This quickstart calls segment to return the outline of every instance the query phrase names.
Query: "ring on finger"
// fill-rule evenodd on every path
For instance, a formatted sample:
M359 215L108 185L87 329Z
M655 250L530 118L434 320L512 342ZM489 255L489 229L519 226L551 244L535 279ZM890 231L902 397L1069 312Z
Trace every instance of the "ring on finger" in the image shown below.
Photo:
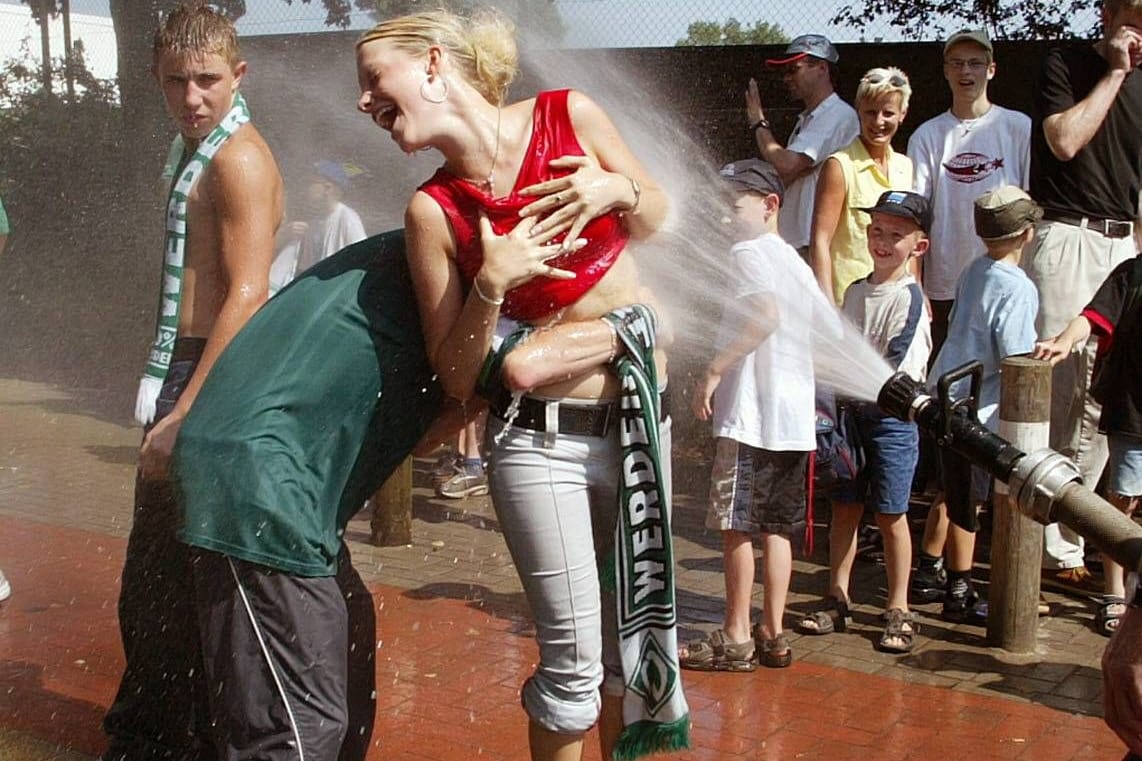
M554 203L558 204L562 202L562 195L557 193L553 197Z

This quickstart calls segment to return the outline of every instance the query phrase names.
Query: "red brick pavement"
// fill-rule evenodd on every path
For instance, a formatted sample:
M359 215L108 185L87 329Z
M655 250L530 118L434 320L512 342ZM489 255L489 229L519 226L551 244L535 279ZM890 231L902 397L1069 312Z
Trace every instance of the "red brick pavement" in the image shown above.
M742 674L684 674L693 720L693 749L675 759L885 759L1030 759L1051 761L1121 758L1121 745L1098 719L981 692L951 690L799 659L790 669ZM104 748L99 721L114 691L122 664L114 611L125 541L102 533L0 515L0 558L15 592L0 608L0 760L90 759ZM371 761L526 760L525 718L518 704L518 687L537 657L524 612L509 608L489 612L476 603L444 598L426 599L395 587L373 584L381 636L377 667L379 706ZM598 759L598 750L591 746L586 758Z

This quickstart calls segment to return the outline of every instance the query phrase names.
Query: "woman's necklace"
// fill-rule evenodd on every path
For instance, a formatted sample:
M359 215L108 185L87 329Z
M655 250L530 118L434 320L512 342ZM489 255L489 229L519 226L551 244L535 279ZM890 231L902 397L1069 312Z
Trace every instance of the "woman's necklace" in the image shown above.
M495 136L494 150L490 169L483 183L486 187L489 195L495 197L494 182L494 175L500 147L502 107L497 106L497 124Z

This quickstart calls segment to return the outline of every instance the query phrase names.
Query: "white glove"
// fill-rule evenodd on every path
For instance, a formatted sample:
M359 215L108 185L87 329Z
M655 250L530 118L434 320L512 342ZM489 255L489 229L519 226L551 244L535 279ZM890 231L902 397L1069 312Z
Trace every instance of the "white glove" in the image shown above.
M155 419L157 401L162 387L162 381L149 375L141 378L135 406L135 420L141 425L146 426Z

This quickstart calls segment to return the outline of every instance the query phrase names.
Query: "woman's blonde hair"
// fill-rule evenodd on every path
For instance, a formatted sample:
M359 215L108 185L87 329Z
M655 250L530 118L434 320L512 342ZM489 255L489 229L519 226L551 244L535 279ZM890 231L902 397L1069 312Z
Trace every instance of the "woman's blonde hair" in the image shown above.
M432 46L437 45L449 51L453 64L467 81L490 102L497 105L503 104L508 88L518 72L518 51L515 38L515 24L495 10L481 10L466 16L442 9L398 17L381 22L363 34L356 43L357 47L376 40L390 40L397 48L415 55L423 54Z
M858 106L861 102L871 99L877 100L892 93L900 93L902 110L907 110L912 92L909 80L905 72L896 66L871 68L861 79L858 86L855 99Z

